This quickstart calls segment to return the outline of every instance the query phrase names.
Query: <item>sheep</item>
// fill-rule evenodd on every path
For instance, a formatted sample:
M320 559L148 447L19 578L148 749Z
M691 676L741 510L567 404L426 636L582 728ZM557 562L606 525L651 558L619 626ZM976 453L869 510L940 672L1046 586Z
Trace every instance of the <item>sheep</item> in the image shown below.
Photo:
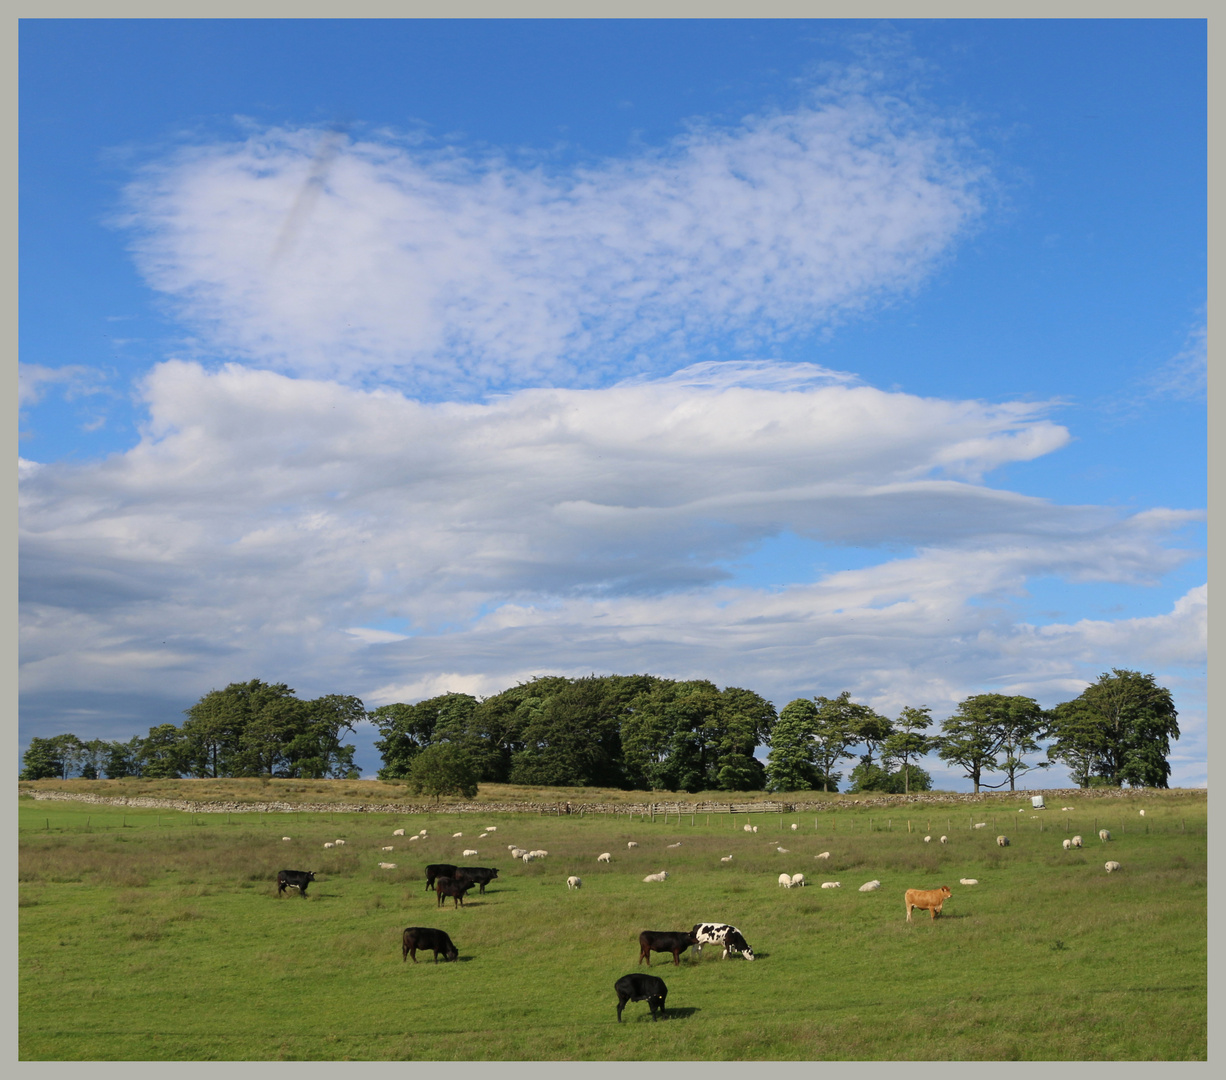
M530 862L534 857L529 853L526 852L522 854L522 862L526 863Z
M726 863L732 861L733 857L731 854L720 859L721 863Z
M1066 851L1071 850L1072 846L1071 840L1066 838L1062 842L1063 849Z
M976 885L979 883L978 880L979 879L967 878L960 879L960 884L968 886Z
M1106 829L1099 830L1099 840L1105 843L1111 839L1110 832Z
M643 878L643 882L662 882L667 879L669 875L666 871L661 871L657 873L648 875Z
M410 842L419 840L421 837L417 835L415 835L408 838Z
M836 881L829 881L821 883L821 888L824 889L841 888L841 883Z
M1072 847L1077 848L1081 848L1083 845L1082 837L1078 834L1073 836L1071 840Z
M286 836L281 837L282 841L289 841L293 838Z
M1023 807L1018 809L1019 814L1020 813L1024 813L1026 809L1027 808Z
M986 822L982 823L975 823L972 828L979 829L985 827L987 823Z
M826 859L830 858L831 853L829 851L825 851L815 856L815 858L820 859Z
M1143 808L1139 811L1139 815L1143 817L1144 815L1145 817L1146 812Z
M784 854L790 853L789 849L786 849L782 847L777 847L776 849L779 853Z
M383 862L381 861L378 866L382 869L392 869L396 868L396 864L389 862Z
M402 828L393 831L393 836L404 836L406 831Z
M874 879L859 887L859 891L864 892L876 891L880 888L881 884L879 880Z
M1108 873L1121 869L1121 864L1117 861L1112 860L1105 863L1105 871Z
M484 831L488 833L496 832L498 827L492 826L484 827Z
M531 855L536 858L542 858L548 856L549 853L543 849L537 849L530 852Z
M793 823L791 824L791 828L794 832L795 831L799 828L797 823Z
M923 838L923 842L930 843L932 839L931 835L925 835Z
M781 873L778 877L778 882L779 886L790 889L792 885L790 876L786 873Z
M453 838L462 838L463 834L462 832L457 832L453 834Z
M474 849L464 849L462 853L463 857L469 857L478 855L478 851Z
M1075 808L1066 806L1061 808L1062 812L1072 811Z
M342 846L345 844L345 840L341 839L337 839L335 842L336 846Z
M752 832L756 834L758 831L758 827L756 826L752 826Z
M638 843L630 840L627 844L627 849L632 849L638 847Z
M598 862L611 863L611 853L605 852L598 855L597 860Z
M394 851L394 846L390 845L381 847L381 851Z
M579 889L582 885L582 880L577 876L571 876L567 878L567 883L568 889Z
M667 845L667 849L671 850L679 848L682 846L682 842L678 842L673 844Z
M490 834L482 832L478 837L478 841L483 840Z
M423 837L427 835L427 830L425 829L420 830L420 831L418 835L423 836Z
M749 824L745 824L743 827L743 830L748 833L753 831L753 826Z
M791 877L791 886L794 887L799 885L803 887L807 884L804 877L803 873L797 873Z
M948 842L948 838L946 835L942 835L939 839L940 844L945 844Z
M336 845L332 842L325 842L323 846L326 849L334 848Z
M1010 842L1007 836L1001 835L996 838L997 845L1001 847L1005 847L1009 846Z

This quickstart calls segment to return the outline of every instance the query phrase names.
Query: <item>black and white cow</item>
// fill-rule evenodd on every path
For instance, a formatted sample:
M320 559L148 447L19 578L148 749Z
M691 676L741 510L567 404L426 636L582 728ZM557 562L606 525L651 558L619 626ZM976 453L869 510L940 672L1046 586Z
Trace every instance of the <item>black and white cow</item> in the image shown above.
M692 932L697 939L695 955L700 958L703 944L718 944L723 946L722 958L726 959L730 952L739 952L749 961L755 960L753 951L737 928L727 924L706 923L694 925Z
M304 899L308 884L315 879L314 872L307 872L291 870L280 870L277 877L278 891L278 897L289 887L297 888Z

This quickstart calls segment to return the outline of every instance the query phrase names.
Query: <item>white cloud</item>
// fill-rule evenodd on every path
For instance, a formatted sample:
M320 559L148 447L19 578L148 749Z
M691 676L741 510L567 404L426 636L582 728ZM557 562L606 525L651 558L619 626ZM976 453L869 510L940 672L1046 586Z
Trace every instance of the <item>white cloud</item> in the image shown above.
M73 400L79 396L96 394L102 390L103 374L96 369L80 365L67 365L55 368L42 365L18 362L18 405L23 407L39 403L49 385L64 385L66 399Z
M314 130L263 130L242 142L195 147L150 169L128 190L134 253L149 284L181 301L183 314L214 347L266 367L342 379L376 376L408 385L475 389L562 381L603 382L610 371L666 370L702 349L748 348L807 332L918 284L978 214L981 171L966 161L966 147L895 100L833 92L789 113L751 116L729 129L697 124L664 148L575 169L518 166L496 155L478 159L373 135L351 141Z

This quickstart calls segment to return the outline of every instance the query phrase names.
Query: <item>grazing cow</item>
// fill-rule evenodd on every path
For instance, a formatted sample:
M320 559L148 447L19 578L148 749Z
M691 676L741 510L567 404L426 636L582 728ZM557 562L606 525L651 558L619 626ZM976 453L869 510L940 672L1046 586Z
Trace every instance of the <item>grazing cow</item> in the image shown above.
M480 853L474 849L465 849L462 853L462 857L471 857L476 856Z
M628 849L637 848L635 847L639 846L637 842L631 841L627 843Z
M996 838L997 845L1001 847L1005 847L1009 846L1010 842L1008 838L1003 835L1001 835Z
M930 910L932 921L941 913L943 902L951 896L951 891L947 885L939 888L930 890L908 889L905 893L906 921L910 922L913 908L918 908L922 910Z
M1066 838L1062 842L1063 849L1067 851L1071 849L1072 845L1071 840Z
M1110 832L1106 829L1099 830L1099 834L1100 841L1105 842L1109 841L1111 838Z
M829 851L825 851L815 856L815 858L822 859L826 859L830 858L831 853Z
M660 978L643 973L631 973L619 978L613 985L618 998L617 1014L618 1022L621 1022L623 1008L627 1002L647 1001L653 1023L657 1018L657 1008L661 1016L665 1015L665 1002L668 991L666 985Z
M1105 869L1108 874L1121 869L1121 864L1117 861L1112 860L1105 863Z
M669 876L665 870L657 873L648 875L643 878L643 882L664 882Z
M435 888L437 899L437 906L441 906L445 897L451 896L454 900L453 907L463 906L464 893L473 887L474 883L464 878L453 879L442 875L435 880Z
M821 884L821 888L824 889L841 888L841 883L836 881L831 882L824 882Z
M948 842L948 838L946 835L942 835L939 839L939 843L945 844Z
M381 862L378 864L381 869L395 869L397 864L389 862Z
M315 880L314 872L307 872L291 870L280 870L277 876L278 893L279 898L288 886L297 888L304 899L306 895L306 890L310 882Z
M960 878L960 884L967 886L972 886L978 884L978 879L968 878Z
M567 880L568 889L576 889L581 888L582 884L581 878L574 876L570 876Z
M611 863L611 853L606 852L600 854L597 858L597 862Z
M426 866L426 889L429 890L435 888L436 879L442 877L454 878L457 874L458 868L452 864L431 864Z
M864 892L876 891L880 888L881 884L879 880L875 879L866 883L859 888L859 891Z
M640 954L640 964L645 959L650 967L650 951L672 953L675 965L679 965L679 955L693 945L698 945L698 940L693 931L662 932L644 931L639 934Z
M446 960L455 962L458 958L458 951L445 931L433 928L409 927L403 931L402 961L410 957L417 963L415 953L418 948L433 950L435 964L441 953Z
M454 874L450 875L455 879L463 879L473 884L478 885L480 894L484 894L485 886L498 876L498 870L494 868L466 867L459 867Z
M778 878L778 884L783 887L791 889L791 877L786 873L781 873Z
M1071 845L1075 848L1081 848L1083 845L1083 841L1081 835L1074 835L1071 839Z
M923 842L930 843L932 839L931 835L925 835L923 838Z
M404 836L406 831L402 828L400 829L394 830L393 835L396 836Z
M731 854L720 859L721 863L726 863L732 861L733 857Z
M739 952L749 961L755 960L753 951L737 928L728 924L702 923L695 925L691 931L696 938L695 957L700 958L703 944L718 944L723 946L722 958L726 959L730 952Z

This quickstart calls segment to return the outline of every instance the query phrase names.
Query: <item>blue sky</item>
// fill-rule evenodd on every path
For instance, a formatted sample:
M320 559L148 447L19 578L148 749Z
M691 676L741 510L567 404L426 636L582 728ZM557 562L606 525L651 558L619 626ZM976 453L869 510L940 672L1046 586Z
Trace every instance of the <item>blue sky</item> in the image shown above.
M452 690L490 693L534 674L642 671L749 686L775 701L847 690L885 711L926 703L941 718L969 693L1003 689L1055 705L1112 665L1152 671L1174 691L1184 734L1173 758L1174 783L1205 783L1205 503L1206 30L1203 21L327 21L23 20L20 33L22 738L66 730L126 739L236 678L287 681L302 693L355 692L370 706ZM931 762L943 786L966 786ZM363 733L361 763L378 766Z

